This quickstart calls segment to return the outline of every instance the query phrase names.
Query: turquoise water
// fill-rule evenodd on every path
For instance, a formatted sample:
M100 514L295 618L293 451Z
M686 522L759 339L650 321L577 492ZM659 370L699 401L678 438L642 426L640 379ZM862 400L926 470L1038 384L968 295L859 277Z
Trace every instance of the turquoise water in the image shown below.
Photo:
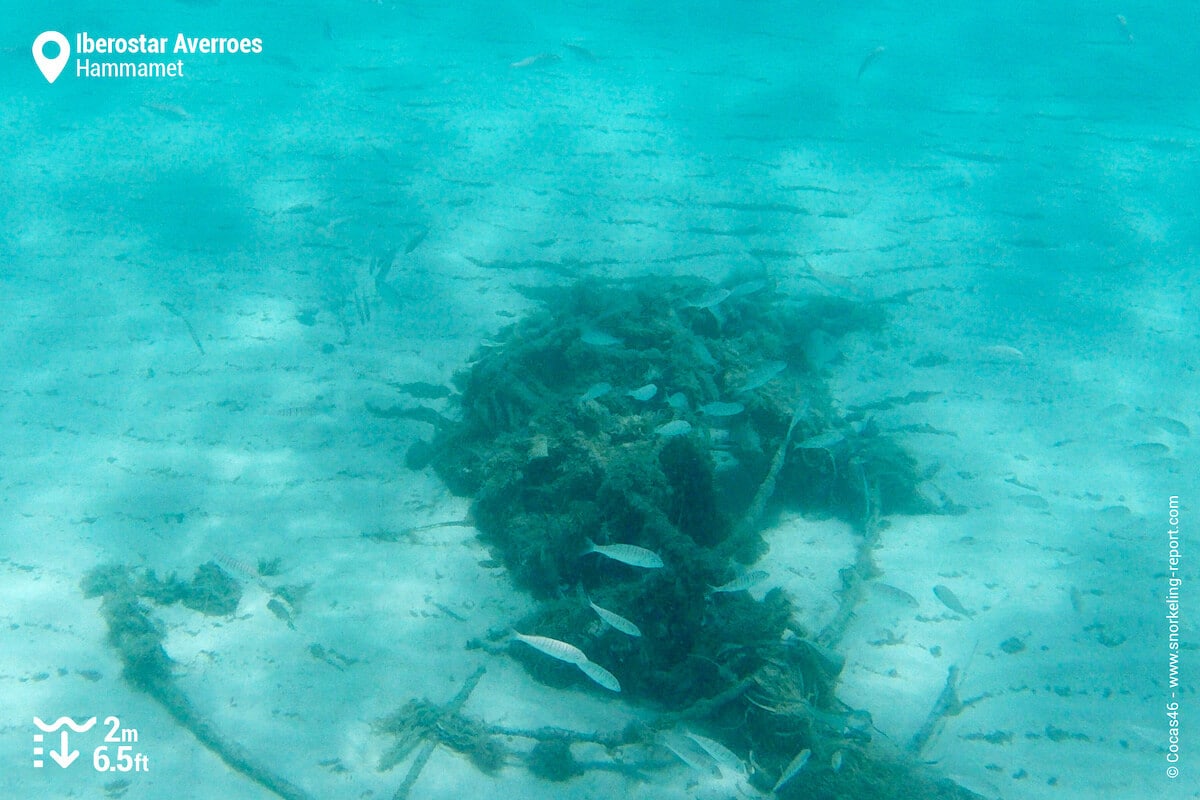
M405 405L455 415L452 377L484 342L536 307L534 289L588 277L763 275L783 294L832 296L887 309L884 331L811 341L808 355L846 408L909 397L875 412L929 475L928 495L964 513L896 520L879 556L885 582L921 604L917 612L867 607L844 645L846 702L871 711L880 736L904 746L932 707L952 663L963 667L966 706L917 757L988 797L1198 797L1192 781L1166 778L1168 743L1166 508L1173 495L1187 508L1195 496L1197 202L1200 191L1200 9L1183 3L1107 7L1038 3L934 8L875 2L846 8L777 2L559 4L346 2L319 6L195 1L158 4L3 4L0 255L0 542L5 622L6 796L104 792L156 798L202 784L237 797L269 796L122 679L95 599L82 597L79 579L97 564L116 562L188 577L209 559L242 565L243 615L224 620L165 610L166 646L192 704L311 796L392 796L404 768L381 774L371 722L415 696L445 700L485 663L480 715L600 731L637 713L599 695L549 691L506 660L462 645L520 616L530 600L505 583L467 527L430 528L394 552L362 537L462 519L468 508L429 471L404 468L409 445L432 435L428 419L379 412ZM36 68L29 46L43 30L96 37L261 37L262 53L104 56L104 61L183 62L180 77L80 77L73 55L52 85ZM136 720L155 769L118 775L29 765L29 719L112 714ZM690 793L686 768L656 770L644 784L603 768L559 785L512 766L490 776L441 747L428 768L424 797L505 791L532 797ZM832 607L841 550L808 569L778 541L773 574L819 618ZM949 584L974 616L945 621L930 587ZM284 609L266 607L278 583L310 587ZM257 575L258 560L283 559L279 576ZM1194 682L1184 676L1179 703L1194 704Z

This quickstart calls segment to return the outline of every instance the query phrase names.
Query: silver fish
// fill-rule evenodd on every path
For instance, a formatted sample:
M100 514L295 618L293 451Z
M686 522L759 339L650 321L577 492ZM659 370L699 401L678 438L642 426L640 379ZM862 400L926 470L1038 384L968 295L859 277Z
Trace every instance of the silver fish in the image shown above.
M617 693L621 693L621 687L617 678L610 672L593 662L586 660L575 665L592 680L599 685L604 688Z
M731 593L743 591L753 587L769 576L768 572L761 570L753 570L737 577L730 581L720 586L710 586L711 593Z
M752 280L734 286L730 290L730 296L737 297L747 296L761 291L767 287L767 282L764 280Z
M634 545L621 543L609 545L598 545L588 540L588 549L583 554L596 553L608 558L631 566L650 569L662 568L664 563L659 555L650 550Z
M568 643L551 638L533 635L527 635L514 631L513 634L515 638L540 652L558 660L568 663L577 665L589 661L583 651Z
M723 745L716 741L700 735L685 731L685 735L691 739L698 745L711 757L723 774L729 772L741 777L747 777L748 771L745 763L730 750Z
M872 581L868 584L876 593L883 597L909 607L918 607L919 603L915 597L907 592L897 587L884 583Z
M632 637L641 637L642 633L635 623L613 612L599 606L589 600L589 605L598 616L606 623L613 628Z
M832 756L830 764L831 768L835 773L840 771L843 761L843 750L836 750Z
M702 762L700 758L701 752L695 749L695 746L677 738L673 740L664 738L661 744L690 768L697 772L713 777L717 774L714 765L707 758Z
M745 408L743 404L736 402L726 402L718 401L703 405L699 409L700 412L708 416L719 417L728 417L737 415L743 412Z
M666 398L667 405L678 411L685 412L689 410L690 404L686 396L681 392L675 392Z
M581 333L581 340L586 344L598 347L608 347L622 344L622 340L602 331L592 328L584 328Z
M716 307L731 295L731 291L727 289L716 289L705 294L696 300L686 303L687 307L703 309L711 309Z
M933 587L933 592L938 599L948 608L956 613L969 617L974 616L973 612L968 611L954 593L946 586L939 584Z
M655 428L654 432L659 436L670 437L685 435L692 431L692 426L685 420L673 420Z
M982 353L986 356L995 360L1005 362L1019 362L1025 359L1024 353L1016 348L1006 345L995 345L982 348Z
M882 46L878 46L869 53L860 64L857 75L856 80L860 80L869 67L886 51L886 47Z
M831 430L818 434L796 443L795 447L799 449L827 449L841 442L845 438L843 434L835 430Z
M786 362L780 361L769 361L747 374L742 384L736 391L740 393L746 393L755 390L768 383L787 367Z
M590 401L595 400L607 394L612 391L612 386L606 382L601 382L590 386L587 390L579 399L579 404L584 404Z
M658 388L655 384L651 383L625 393L626 395L636 400L644 402L650 400L657 394Z
M510 67L516 69L521 69L543 63L553 63L561 60L561 57L553 53L543 52L527 57L515 62L511 63Z
M806 748L801 751L797 755L789 764L782 774L772 789L773 794L778 792L780 788L797 775L804 767L807 763L811 755L811 750Z

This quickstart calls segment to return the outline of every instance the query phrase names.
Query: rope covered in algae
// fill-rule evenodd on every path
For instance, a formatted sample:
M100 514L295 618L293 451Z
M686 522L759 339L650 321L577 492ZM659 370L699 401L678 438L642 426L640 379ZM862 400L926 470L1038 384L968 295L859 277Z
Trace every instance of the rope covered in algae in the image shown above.
M817 635L816 642L827 648L834 648L841 640L865 594L867 580L879 574L872 554L878 546L880 537L879 518L880 503L878 486L866 487L866 481L864 476L864 490L867 507L864 517L862 538L857 546L854 563L840 571L842 586L838 608L830 622Z
M781 443L774 456L766 475L742 519L737 533L743 534L756 530L760 519L765 510L766 505L774 494L778 476L785 464L787 452L793 432L803 412L803 407L796 409L791 418L789 425Z
M138 598L126 568L109 569L97 568L85 580L85 595L104 594L101 610L108 627L108 640L122 661L124 678L134 688L146 694L160 705L184 728L228 766L284 800L313 800L311 795L253 759L244 747L225 736L198 711L175 681L171 668L171 662L163 646L165 635L163 627L151 616L149 610Z
M143 687L180 725L190 731L197 740L215 754L228 766L284 800L313 800L313 796L254 760L242 745L224 737L215 726L198 712L183 693L173 683L154 687Z
M429 760L437 744L437 740L431 738L426 740L410 767L404 780L393 795L393 800L406 800L421 772ZM465 682L458 692L440 711L436 720L441 720L459 713L485 672L485 668L480 666Z

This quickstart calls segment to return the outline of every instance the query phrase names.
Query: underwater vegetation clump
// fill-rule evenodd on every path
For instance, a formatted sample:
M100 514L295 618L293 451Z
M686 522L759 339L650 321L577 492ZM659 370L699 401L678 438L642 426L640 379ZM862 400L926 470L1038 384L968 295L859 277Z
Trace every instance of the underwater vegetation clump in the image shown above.
M914 460L866 418L842 414L807 354L814 334L839 335L884 324L881 308L827 297L788 298L760 279L718 286L697 278L646 278L622 283L585 281L564 289L541 290L545 307L507 329L460 376L462 421L441 426L436 440L421 445L421 455L454 491L474 497L472 520L517 583L541 601L537 611L514 623L515 635L476 644L516 657L538 679L553 686L584 685L656 708L673 724L686 719L710 758L725 775L752 752L757 768L751 780L761 792L812 757L825 762L864 750L869 729L838 702L834 690L843 661L796 623L792 601L778 588L755 600L747 590L767 576L752 566L768 549L761 533L771 514L785 507L842 518L864 529L882 514L929 511Z
M753 507L765 479L774 483L770 502L860 521L868 514L929 510L915 487L920 479L912 459L867 421L856 424L836 411L822 376L808 364L808 343L816 331L843 333L882 325L882 310L824 298L800 302L779 296L762 280L722 288L698 279L645 279L618 285L590 281L546 294L546 308L513 326L462 375L462 422L444 429L434 444L433 466L455 492L475 496L475 519L520 583L538 596L551 597L563 586L606 584L599 575L617 568L603 560L578 558L591 541L636 543L667 557L676 550L673 574L699 586L725 584L737 563L750 563L764 552L757 519L738 528ZM768 474L781 446L786 455L775 472Z

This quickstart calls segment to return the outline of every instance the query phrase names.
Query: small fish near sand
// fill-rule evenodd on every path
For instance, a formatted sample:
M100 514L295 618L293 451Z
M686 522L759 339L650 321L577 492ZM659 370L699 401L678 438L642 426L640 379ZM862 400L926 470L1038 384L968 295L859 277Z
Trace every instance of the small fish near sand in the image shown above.
M719 586L710 586L710 594L727 593L734 593L748 590L765 580L770 574L763 570L753 570L734 578L728 582Z
M899 588L886 583L871 581L868 586L880 597L888 601L904 606L912 608L916 608L920 605L915 597L909 593Z
M621 689L619 682L609 671L589 660L584 652L569 643L552 638L534 635L527 635L513 630L513 637L540 652L559 661L576 666L590 679L605 689L619 693Z
M975 613L966 609L960 600L949 588L941 584L933 586L933 593L942 604L955 613L968 617L973 617Z
M528 635L513 631L513 637L545 655L563 662L576 665L588 661L587 656L578 648L566 642L552 638L534 635Z
M1117 23L1121 34L1126 41L1131 44L1135 41L1134 35L1132 33L1129 28L1127 19L1124 15L1118 14L1114 17Z
M748 769L746 765L736 754L720 743L712 739L684 730L685 735L699 746L714 762L723 775L732 775L739 776L744 778L748 776Z
M616 693L621 693L621 687L619 681L612 673L595 663L590 661L585 661L576 665L586 676L601 687Z
M621 543L609 545L598 545L588 539L588 546L583 555L594 553L630 566L647 569L656 569L664 567L664 563L658 554L650 550L634 545Z
M869 67L877 61L886 51L886 46L878 46L871 51L864 59L861 63L857 73L856 80L860 80Z
M553 53L543 52L512 62L509 66L513 69L522 69L542 64L547 64L561 61L561 57Z
M1012 346L1001 344L982 347L980 352L984 359L988 361L1002 363L1017 363L1022 362L1025 358L1025 354L1020 350Z
M143 107L163 117L179 120L186 120L192 117L185 109L178 105L153 102L145 102Z
M660 743L665 748L691 769L709 778L715 777L718 772L715 765L708 756L695 745L676 736L671 738L663 738Z

